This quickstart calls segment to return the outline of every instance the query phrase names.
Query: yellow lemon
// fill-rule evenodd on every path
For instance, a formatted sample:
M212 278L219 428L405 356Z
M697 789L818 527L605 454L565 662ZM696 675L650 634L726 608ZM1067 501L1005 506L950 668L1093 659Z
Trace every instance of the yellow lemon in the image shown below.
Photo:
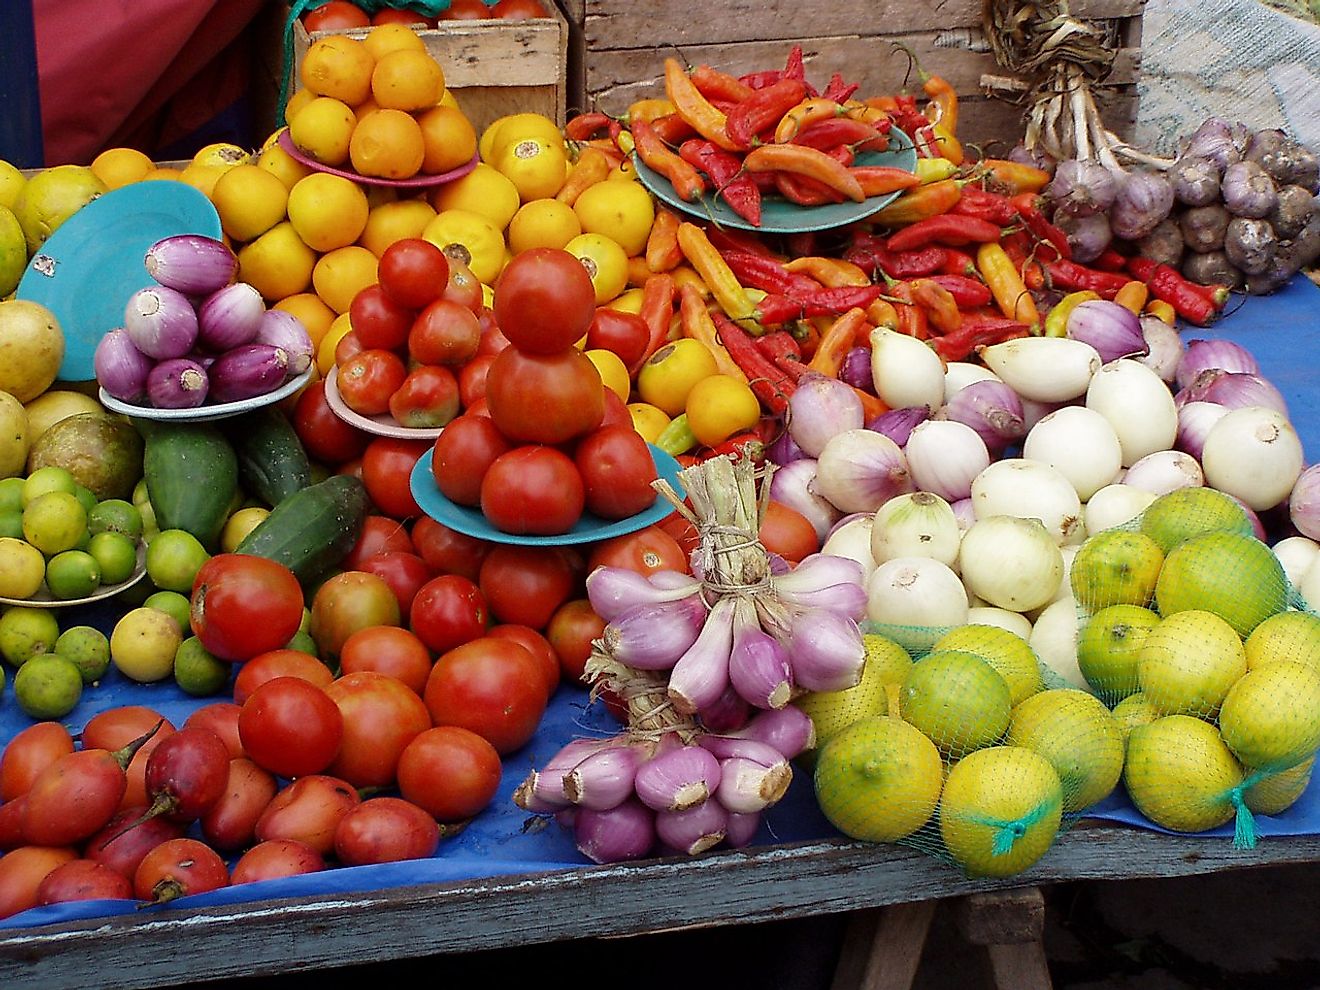
M628 257L622 246L611 238L602 234L591 234L585 233L571 239L563 248L580 259L591 277L595 291L595 297L598 305L603 305L614 299L627 287L628 271Z
M0 159L0 205L12 210L24 185L27 181L21 170L8 161Z
M1280 660L1289 660L1308 664L1320 668L1320 616L1310 612L1284 611L1264 620L1251 633L1244 643L1248 667L1252 669Z
M517 140L507 145L494 161L495 168L510 180L518 190L520 201L524 203L535 199L553 197L564 184L567 157L561 141L552 142L532 137Z
M253 529L269 515L270 510L262 506L251 506L239 510L229 516L221 532L220 543L224 553L234 553L241 542Z
M425 198L408 198L379 203L371 208L366 225L357 242L378 258L394 242L402 239L419 237L426 225L437 213Z
M596 366L604 385L626 402L631 391L631 382L628 371L621 358L612 351L601 349L591 349L584 352L586 357Z
M360 175L397 180L412 178L421 168L424 157L424 147L421 129L414 117L400 109L385 108L372 111L359 119L350 139L350 162Z
M1243 783L1243 770L1215 728L1207 722L1185 715L1170 715L1131 729L1127 737L1127 754L1123 777L1129 795L1140 812L1157 824L1176 832L1199 832L1222 825L1234 818L1232 791Z
M262 150L256 161L256 166L274 175L288 190L297 182L312 172L311 168L296 160L278 144L272 144Z
M428 174L439 174L448 172L470 162L476 153L477 137L470 121L460 110L444 104L440 104L417 114L417 121L422 133L424 148L422 171Z
M126 147L117 147L104 150L95 157L89 166L94 174L111 190L142 180L156 166L151 158L137 149Z
M287 209L289 221L304 243L314 251L325 252L354 243L365 228L369 210L366 194L360 186L348 179L328 173L314 173L301 180L290 190Z
M1009 686L1011 703L1016 705L1044 688L1039 660L1027 641L1007 629L982 624L969 624L953 628L933 644L933 650L951 649L963 651L978 656L999 672Z
M655 406L645 402L631 402L627 406L635 431L649 443L654 443L659 436L671 421L670 417L662 410Z
M317 349L316 364L320 375L325 377L336 364L335 351L340 340L352 330L349 312L344 312L335 319L326 333Z
M1011 717L1011 697L1007 682L996 670L979 657L967 652L948 649L929 653L915 664L905 679L900 694L901 716L923 731L942 751L954 758L995 743L1007 730Z
M499 118L483 131L479 144L480 155L483 161L493 162L501 156L508 144L524 139L538 139L551 144L557 143L562 146L564 142L562 130L553 120L543 114L528 112L522 112Z
M172 675L174 656L183 638L177 622L166 613L153 608L139 607L125 614L114 626L110 639L111 663L129 679L144 683L160 681Z
M284 310L293 314L306 328L314 348L318 347L337 315L337 311L331 308L318 293L304 292L289 296L278 301L272 308ZM313 268L313 281L315 282L317 268ZM338 249L344 251L349 249Z
M344 102L330 97L317 97L309 102L289 119L289 134L296 148L304 154L318 162L331 166L339 166L348 161L351 138L356 125L356 118L351 108Z
M40 550L25 541L10 537L0 537L0 596L17 599L26 599L34 595L41 585L45 571L45 560Z
M702 342L689 338L683 338L663 346L644 363L637 375L637 391L641 400L655 406L671 417L676 416L685 411L688 394L699 381L717 373L715 360L709 349Z
M1229 690L1247 670L1244 646L1231 626L1217 615L1203 610L1187 610L1167 616L1148 632L1138 649L1137 673L1140 690L1154 707L1164 715L1181 714L1210 717L1217 711Z
M252 284L269 303L306 290L311 285L311 278L317 255L301 238L291 222L285 220L238 250L239 280Z
M395 23L387 23L375 26L362 38L362 43L377 62L391 52L402 50L426 53L426 45L410 25Z
M384 53L376 62L370 80L371 95L380 107L408 112L425 110L436 105L445 89L444 73L439 64L423 49L400 48Z
M221 176L228 170L227 166L190 162L180 171L179 180L191 186L211 198L214 187Z
M605 305L608 309L640 315L644 292L641 287L635 287L626 290Z
M1065 811L1080 811L1107 796L1115 787L1121 775L1124 756L1123 732L1110 710L1095 696L1077 689L1050 689L1033 695L1014 707L1006 739L1007 744L1027 747L1042 756L1053 766L1063 786Z
M749 430L756 425L761 416L761 405L747 382L724 374L714 374L697 381L689 392L685 404L689 425L698 442L706 446L714 446L737 433Z

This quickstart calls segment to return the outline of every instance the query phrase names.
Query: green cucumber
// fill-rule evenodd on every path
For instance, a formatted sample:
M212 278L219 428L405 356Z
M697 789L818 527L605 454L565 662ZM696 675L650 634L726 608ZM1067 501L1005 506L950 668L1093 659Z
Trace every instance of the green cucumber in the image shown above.
M297 434L286 416L275 407L268 406L225 421L224 430L237 456L239 480L244 491L273 507L311 484L311 468L309 459Z
M182 529L196 537L208 551L215 552L225 522L238 489L238 467L235 451L218 428L208 423L172 423L161 421L139 428L145 438L143 472L148 496L160 529Z
M342 561L359 537L368 508L368 496L361 480L351 475L333 475L325 480L305 488L285 498L238 544L237 552L259 556L278 562L289 568L302 583L309 584Z

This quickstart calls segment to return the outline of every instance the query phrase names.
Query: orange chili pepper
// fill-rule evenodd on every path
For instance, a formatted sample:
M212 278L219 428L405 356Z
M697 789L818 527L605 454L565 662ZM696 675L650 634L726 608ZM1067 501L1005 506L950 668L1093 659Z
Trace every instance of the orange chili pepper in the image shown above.
M869 285L872 281L860 267L844 260L817 256L804 256L787 261L783 267L790 272L806 274L827 287Z
M698 198L705 189L705 183L699 172L667 147L659 138L651 124L640 121L632 125L632 132L638 155L645 164L668 179L674 187L676 194L685 201L690 202Z
M1051 180L1050 174L1041 169L1021 163L1000 159L981 159L977 164L978 170L990 176L997 184L1009 190L1008 195L1014 195L1026 192L1036 193L1043 189Z
M841 162L825 153L806 146L786 144L770 144L756 147L744 157L744 168L750 172L785 172L813 179L856 202L862 202L867 197L859 182Z
M918 278L910 282L913 301L924 308L929 325L942 334L954 332L961 327L963 318L956 301L949 290L928 278Z
M887 115L898 111L899 107L897 99L891 95L881 95L866 98L861 101L865 106L880 110Z
M822 97L809 97L785 113L775 128L774 141L782 144L790 141L801 131L811 124L846 114L846 110L833 100Z
M923 91L930 100L926 110L926 115L934 124L941 125L952 135L956 133L958 123L959 103L957 94L950 83L939 75L932 74L923 76Z
M942 157L961 167L965 160L965 155L961 143L953 133L942 124L937 123L931 125L931 133L939 153L938 157Z
M675 268L684 258L678 246L677 233L680 220L676 213L663 207L658 207L647 242L644 255L647 266L652 272L667 272Z
M701 135L726 150L733 151L739 150L726 133L726 115L712 105L700 91L676 58L669 57L664 60L666 96L674 105L679 116Z
M1149 297L1149 289L1145 282L1133 279L1117 291L1113 300L1135 314L1140 315Z
M984 243L979 246L977 252L977 268L986 284L990 289L1000 311L1005 317L1026 324L1033 335L1041 334L1041 321L1037 307L1014 263L1002 246L997 243Z
M764 331L751 317L755 307L747 293L703 229L692 223L684 221L678 226L677 241L683 255L702 278L725 314L750 332L759 334Z
M606 179L614 165L602 150L595 147L587 147L582 150L572 167L564 184L554 198L571 207L580 194L588 187Z
M710 290L700 275L687 264L680 264L668 272L675 284L676 288L680 288L686 284L691 284L703 299L708 299L712 296Z
M659 118L676 112L676 108L670 100L662 98L648 98L635 101L629 105L624 120L629 124L639 121L652 122Z
M854 386L854 391L862 405L864 422L869 422L886 412L890 411L890 406L878 397L864 390Z
M915 187L903 193L898 199L873 215L870 219L876 225L888 227L904 226L948 211L961 199L961 187L958 180L946 179Z
M695 339L706 345L714 357L718 372L744 382L748 381L746 375L733 359L721 341L704 299L694 284L686 282L678 286L680 318L683 336Z
M913 188L921 184L921 179L914 173L901 169L884 166L855 166L850 169L851 174L856 178L867 196L884 195L893 192Z
M628 370L634 376L638 370L668 339L674 314L674 282L668 274L659 273L650 275L643 286L643 294L639 314L648 327L649 333L647 345L642 355Z
M668 145L677 146L687 139L696 136L696 132L683 117L675 112L655 118L648 122L658 137Z
M879 129L887 130L891 123L890 114L886 111L878 107L855 101L849 101L843 105L844 115L851 119L872 125L879 125Z
M1156 317L1170 326L1176 325L1176 312L1171 304L1159 299L1152 299L1145 305L1144 314Z
M690 77L693 84L707 99L719 99L738 102L746 99L754 93L753 89L735 77L705 64L700 64L691 72Z
M822 334L814 353L806 368L837 379L841 369L844 358L853 345L857 333L860 327L866 324L866 314L861 308L853 308L837 317Z
M649 277L654 274L648 266L645 257L640 255L627 258L627 285L634 288L643 286Z

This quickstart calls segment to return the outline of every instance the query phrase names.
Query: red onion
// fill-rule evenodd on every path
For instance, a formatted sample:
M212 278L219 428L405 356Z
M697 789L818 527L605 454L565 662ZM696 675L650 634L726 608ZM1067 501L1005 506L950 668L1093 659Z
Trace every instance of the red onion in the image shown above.
M779 435L766 449L766 458L776 465L782 467L807 456L792 438L786 429L781 431Z
M784 643L791 661L793 681L800 687L812 691L840 691L854 686L860 681L865 661L865 650L860 630L856 622L829 609L815 608L794 611Z
M222 241L202 235L184 234L162 238L149 248L144 259L147 272L160 284L190 295L208 295L233 281L238 272L238 259L232 250Z
M1289 516L1290 520L1299 533L1312 539L1320 538L1320 465L1314 465L1303 470L1294 485L1288 501Z
M729 685L715 702L702 708L698 714L698 718L706 729L712 732L728 732L736 730L744 726L750 717L751 709L745 700Z
M817 461L807 456L777 469L771 477L771 488L770 497L797 511L806 517L816 531L818 540L823 540L834 522L844 514L827 500L814 492L810 486L816 475Z
M1194 339L1189 342L1178 366L1174 381L1178 388L1182 389L1192 384L1201 372L1208 369L1255 374L1260 374L1259 365L1251 353L1237 343L1227 340Z
M680 599L696 593L699 589L699 583L689 575L678 575L683 579L672 589L663 589L638 572L629 568L610 566L598 566L584 580L587 596L593 610L607 623L615 620L630 608L645 604L656 605Z
M728 811L739 813L760 812L782 798L791 782L792 771L787 761L781 760L773 764L768 764L756 759L740 757L732 757L721 761L721 780L715 796Z
M635 776L642 761L640 753L633 745L621 744L599 750L588 755L573 767L563 780L564 793L570 802L579 807L603 812L617 806L633 794Z
M792 571L772 578L771 583L777 597L801 608L828 608L859 622L865 615L867 598L863 583L862 565L852 558L817 552L804 557ZM866 514L855 514L852 519Z
M153 366L151 358L141 352L135 345L125 329L117 328L107 332L97 344L93 357L94 374L99 384L111 396L124 402L138 403L146 396L147 378Z
M160 360L182 357L193 349L198 337L198 317L188 297L181 293L163 286L142 288L133 293L126 304L124 314L124 327L137 348L149 357Z
M604 748L625 744L621 736L605 739L576 739L569 742L550 758L541 770L533 770L515 791L513 798L518 807L531 812L548 812L567 807L570 803L564 792L563 779L576 765L589 755Z
M731 848L742 848L752 843L760 828L762 817L759 812L742 813L728 812L725 829L725 844Z
M1288 415L1286 402L1280 391L1266 379L1256 374L1244 372L1229 372L1216 369L1206 369L1185 390L1184 404L1189 401L1204 401L1217 403L1231 410L1252 406L1260 406L1275 410L1284 416Z
M663 843L681 853L693 855L709 850L725 839L729 816L725 808L716 800L707 800L694 806L675 811L658 811L655 820L656 834Z
M186 358L176 358L160 362L153 367L147 378L147 397L153 407L163 409L196 408L205 402L208 392L209 382L207 372L199 362Z
M666 670L672 667L687 649L693 645L702 629L708 612L699 595L692 595L676 601L638 605L627 610L607 626L602 637L609 652L622 663L645 670Z
M895 443L883 434L857 428L844 431L829 439L816 462L816 476L809 487L812 492L824 498L842 513L874 511L895 495L910 491L914 488L905 454Z
M1178 408L1178 426L1175 445L1178 449L1187 453L1199 461L1201 456L1205 441L1212 427L1229 412L1228 408L1213 402L1199 401L1187 401Z
M937 418L961 423L972 428L981 438L990 452L998 453L1010 444L1023 438L1027 432L1022 401L1015 391L1002 381L987 379L972 383L957 391L937 413Z
M975 506L974 502L970 497L953 502L950 506L958 522L959 528L964 531L969 528L976 521Z
M754 707L764 709L780 708L788 703L793 690L793 677L788 654L778 641L760 628L754 606L748 600L741 600L735 608L733 640L728 663L730 683L742 698Z
M913 429L930 418L930 410L926 405L887 410L866 423L865 428L888 437L900 448L905 447Z
M1118 176L1105 166L1093 160L1070 159L1059 162L1055 169L1054 175L1045 192L1062 212L1079 216L1103 213L1112 205L1118 192Z
M248 399L267 394L280 386L286 379L288 356L282 349L264 344L247 344L229 351L217 358L209 370L211 382L211 400L217 403L226 403Z
M637 796L645 805L658 812L676 812L691 808L704 802L718 787L720 772L719 760L707 750L697 745L685 745L666 750L640 766L637 771L634 784Z
M270 345L283 349L288 356L288 374L292 376L300 375L307 370L313 360L314 348L310 337L303 323L293 314L281 309L270 309L263 314L253 341Z
M839 380L819 373L812 372L802 375L788 404L786 423L788 432L808 457L818 457L828 441L840 433L850 429L861 429L864 419L861 401L853 389Z
M215 291L206 297L198 308L198 344L214 352L223 352L244 344L254 342L266 308L264 300L259 291L246 282L236 282Z
M727 596L718 600L712 607L696 640L679 658L670 672L667 690L670 701L681 714L690 714L708 708L716 703L729 685L728 670L733 633L732 623L735 604L735 598Z
M1102 299L1087 301L1077 305L1069 315L1066 327L1066 336L1092 344L1104 363L1121 358L1147 354L1148 349L1138 316L1118 303Z
M755 713L745 726L728 734L736 738L752 739L769 745L789 760L814 747L816 742L814 722L803 710L793 704L776 710L762 710Z
M1073 259L1085 264L1093 261L1100 256L1112 241L1112 233L1107 215L1103 212L1084 214L1073 214L1060 211L1056 213L1055 223L1065 234Z
M653 812L635 799L630 799L605 812L581 807L575 817L574 830L576 846L583 855L597 864L606 864L641 858L649 853L655 842L655 817Z
M857 346L852 348L845 354L839 374L839 379L849 385L874 395L874 383L871 366L871 356L869 348L862 346Z
M1174 204L1174 189L1169 180L1160 172L1140 170L1127 173L1122 179L1109 213L1111 228L1115 235L1132 240L1137 240L1147 235L1170 214Z

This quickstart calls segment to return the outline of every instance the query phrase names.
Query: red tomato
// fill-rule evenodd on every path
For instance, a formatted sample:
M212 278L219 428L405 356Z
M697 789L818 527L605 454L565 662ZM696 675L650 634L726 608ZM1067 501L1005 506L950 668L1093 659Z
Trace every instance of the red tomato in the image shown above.
M343 717L338 706L323 688L295 676L280 676L267 681L256 688L243 704L239 719L239 734L250 759L259 766L281 777L292 778L323 772L338 754L344 731Z
M508 438L516 442L558 444L589 432L600 424L604 412L603 386L595 365L580 350L570 349L551 355L532 355L513 345L500 352L488 371L485 397L493 420Z
M418 25L424 27L434 27L436 22L435 18L426 17L413 11L401 8L383 7L371 16L371 22L372 26L391 23L410 25Z
M259 841L292 840L304 843L324 856L332 851L334 832L341 818L361 801L358 791L347 781L327 774L313 774L295 780L276 794L256 823L255 836Z
M25 846L6 853L0 860L0 918L5 918L37 906L37 890L44 879L54 870L63 864L78 859L78 852L71 848L36 846Z
M390 551L412 552L414 547L407 528L399 520L377 514L369 514L365 517L359 537L339 566L343 570L361 570L360 565L368 558L378 553Z
M459 532L425 515L414 523L411 535L416 551L436 574L458 574L474 582L478 580L481 563L495 544Z
M766 503L765 513L759 529L759 538L766 550L778 554L791 563L797 563L807 556L819 550L820 542L815 529L811 522L799 512L773 499Z
M364 416L375 416L391 411L391 398L403 385L409 373L402 359L391 350L373 348L361 351L338 366L336 383L341 397L348 408Z
M456 302L477 314L483 306L483 292L481 284L463 259L447 256L450 267L449 279L443 298Z
M672 536L655 526L648 526L631 534L627 534L595 543L588 557L587 568L588 573L602 565L625 567L646 576L660 570L670 570L688 574L689 568L688 557Z
M491 17L490 8L481 0L452 0L450 6L439 14L439 20L462 20L487 19Z
M378 283L387 295L401 306L418 311L440 297L449 282L449 262L443 251L436 245L420 237L408 237L394 241L383 251L379 259L377 275ZM422 22L422 16L411 12L397 11Z
M481 338L480 324L471 309L450 299L442 298L432 302L418 313L412 323L406 341L409 354L414 361L424 364L443 365L460 365L476 354Z
M516 448L496 458L482 478L480 503L483 514L492 525L505 533L549 535L567 533L581 517L585 502L582 480L572 460L554 447L530 445Z
M235 885L263 880L282 878L320 871L326 867L322 854L305 843L291 839L272 839L256 844L241 856L235 864L231 873L231 883Z
M352 460L346 462L336 467L335 472L338 475L347 475L362 479L362 463L361 456Z
M426 646L416 634L406 629L390 626L377 626L357 631L346 640L340 654L340 669L342 673L352 673L364 670L370 670L393 677L402 682L420 696L431 668L432 658Z
M487 402L484 394L482 397L469 405L465 411L468 414L489 418L489 411Z
M489 805L496 795L502 774L500 755L489 742L475 733L457 726L437 726L420 734L411 741L401 755L397 771L398 786L403 797L422 808L439 822L458 822L472 817Z
M448 424L434 443L431 467L434 479L439 490L445 497L458 504L473 507L480 506L482 482L490 466L497 458L513 449L513 445L506 439L490 418L466 413Z
M237 703L228 701L213 702L193 711L184 722L184 727L205 727L214 732L225 745L232 759L245 756L237 728L237 717L242 707Z
M337 658L345 640L357 630L378 625L400 625L401 617L398 601L389 585L379 576L359 571L345 571L329 578L320 585L313 597L309 630L322 657L332 661Z
M381 437L376 437L368 445L362 457L362 478L372 502L384 513L398 519L406 519L423 514L410 491L410 475L417 461L432 445L430 441Z
M510 346L510 342L499 328L492 309L483 306L477 315L482 328L482 337L478 349L478 354L494 356L506 347Z
M555 652L559 662L562 678L583 684L585 665L592 651L592 642L602 636L607 624L593 609L586 598L567 601L555 611L546 627L545 635Z
M243 706L252 694L267 681L280 677L296 677L323 689L334 679L334 672L318 659L303 651L282 648L259 654L241 665L234 680L233 691L234 705Z
M135 871L133 881L135 898L156 903L164 903L180 897L225 887L229 885L228 867L216 851L201 841L185 837L167 840L148 852Z
M512 640L485 636L462 645L441 655L433 667L426 686L424 698L435 725L458 725L482 736L502 755L512 753L527 743L535 732L546 707L544 681L536 661L527 650Z
M557 655L547 639L541 632L531 626L515 623L502 623L491 627L488 635L498 638L507 638L519 643L537 660L545 679L548 697L552 696L558 687L560 679L560 668Z
M445 366L424 364L411 370L388 400L388 411L400 425L409 428L429 429L443 427L459 414L461 402L458 382L453 372Z
M377 864L425 858L434 854L440 839L440 831L434 818L420 807L402 798L385 796L372 798L361 803L342 818L335 832L335 853L339 862L347 866Z
M413 600L418 590L434 576L429 566L417 554L397 551L376 554L362 563L361 570L381 577L390 587L399 603L401 619L404 624L408 621Z
M487 374L494 359L494 355L484 354L477 354L464 364L458 374L458 383L460 403L465 410L485 395Z
M605 388L602 392L604 411L598 430L606 427L619 426L635 431L633 420L625 402L611 389Z
M358 787L383 787L393 783L399 756L408 742L431 725L427 709L417 694L395 678L371 670L339 676L325 691L340 708L343 719L343 736L338 753L326 772Z
M549 16L538 0L499 0L492 9L493 17L501 19L520 19L543 18Z
M650 485L656 478L656 469L649 446L632 426L615 425L598 429L580 440L575 453L575 463L583 479L587 511L606 519L617 520L629 517L651 506L659 495Z
M36 777L48 766L63 756L74 752L74 740L64 725L54 721L43 721L27 726L12 737L0 755L0 802L11 801L27 791Z
M500 622L526 625L535 630L543 629L556 609L573 596L576 586L574 571L567 559L557 548L514 544L501 544L492 549L482 564L479 583L493 616Z
M649 340L650 333L647 325L640 315L599 306L596 310L587 332L586 350L607 349L618 356L629 369L641 360Z
M299 396L293 410L292 425L309 456L326 464L337 465L358 457L365 449L371 436L344 421L331 410L325 398L325 381L318 379L307 386Z
M351 330L337 341L335 347L335 364L340 365L345 363L351 358L365 349L359 337Z
M474 581L456 574L442 574L430 580L419 589L413 600L409 627L433 653L442 653L484 635L489 625L489 609L483 593Z
M351 301L349 310L352 333L356 335L364 348L399 349L406 343L415 314L414 310L394 300L378 282L361 288Z
M595 295L590 276L577 258L565 250L557 248L533 248L519 254L505 266L494 286L494 315L499 326L512 343L527 353L546 355L559 353L570 347L586 333L595 313Z
M695 526L675 510L657 523L657 527L675 539L684 553L686 559L690 559L690 555L700 547L700 536Z
M370 25L370 18L363 9L348 0L331 0L321 6L307 12L302 17L303 25L308 32L363 27Z
M299 628L303 615L304 600L301 586L291 570L277 562L246 554L224 553L209 558L198 571L191 592L191 628L209 652L222 660L241 661L284 646Z

